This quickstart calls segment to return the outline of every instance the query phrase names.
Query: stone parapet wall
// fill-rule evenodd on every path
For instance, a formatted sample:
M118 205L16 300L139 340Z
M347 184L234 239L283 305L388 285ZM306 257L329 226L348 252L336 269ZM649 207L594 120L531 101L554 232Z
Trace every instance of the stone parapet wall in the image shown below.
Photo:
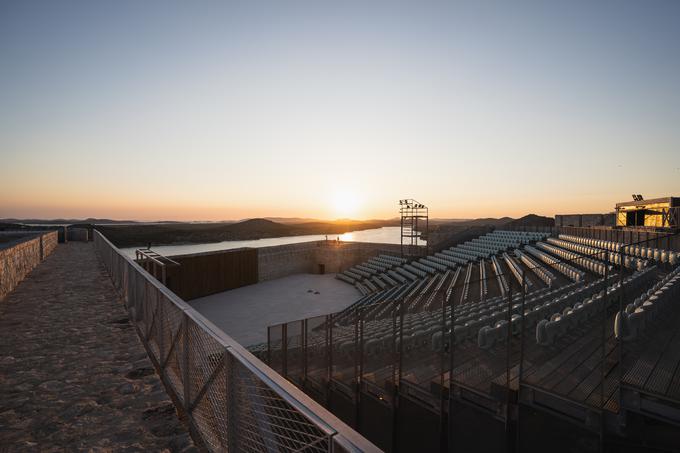
M51 231L53 232L46 233L42 235L43 249L43 259L51 254L58 245L58 231Z
M20 281L56 248L58 236L56 230L52 232L31 236L10 246L0 250L0 301L4 299L6 295L16 288Z

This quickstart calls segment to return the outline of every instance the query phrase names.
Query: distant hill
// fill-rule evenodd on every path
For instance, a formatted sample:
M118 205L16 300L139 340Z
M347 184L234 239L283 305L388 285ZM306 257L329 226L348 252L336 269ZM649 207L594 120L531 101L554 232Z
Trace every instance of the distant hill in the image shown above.
M137 221L131 220L116 220L108 219L88 218L86 219L0 219L1 223L27 224L38 225L60 225L83 224L125 224L138 223Z
M546 227L553 227L555 224L554 218L536 215L534 214L530 214L515 220L509 222L504 226L511 227L524 227L528 226L533 227L533 226Z
M501 227L509 223L515 219L508 217L504 217L500 218L482 218L465 221L459 223L467 226L488 226Z
M393 221L381 221L363 222L359 221L311 222L284 224L265 219L251 219L240 222L230 223L181 223L159 224L101 225L97 228L119 247L141 246L150 243L154 245L163 245L177 243L205 243L232 240L247 240L287 236L314 235L322 234L335 235L353 231L377 228L393 224Z
M510 227L541 226L541 227L554 226L554 219L550 217L546 217L533 214L529 214L518 219L514 219L510 217L494 218L482 218L467 220L453 220L445 224L470 227L475 226L492 226L497 228ZM443 221L443 219L439 219L436 224Z
M322 220L311 218L287 217L265 217L264 220L269 220L273 222L284 224L292 224L312 222L318 222Z

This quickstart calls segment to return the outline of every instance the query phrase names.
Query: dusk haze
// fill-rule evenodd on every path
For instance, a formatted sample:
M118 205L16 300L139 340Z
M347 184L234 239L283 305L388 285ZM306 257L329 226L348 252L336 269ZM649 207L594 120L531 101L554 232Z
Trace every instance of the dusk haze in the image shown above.
M0 452L332 453L680 453L680 0L557 1L541 0L382 1L232 0L0 0Z
M635 180L635 192L662 194L678 191L680 176L680 53L680 6L675 2L570 2L559 5L537 2L445 2L388 4L384 2L149 2L4 2L0 7L0 97L0 218L76 218L99 217L142 220L221 220L271 216L323 218L384 218L393 216L394 194L407 182L415 199L427 200L438 218L456 218L612 210L612 201L630 193L629 180ZM353 210L339 209L332 201L345 192L357 199ZM649 164L642 170L639 166L642 155Z

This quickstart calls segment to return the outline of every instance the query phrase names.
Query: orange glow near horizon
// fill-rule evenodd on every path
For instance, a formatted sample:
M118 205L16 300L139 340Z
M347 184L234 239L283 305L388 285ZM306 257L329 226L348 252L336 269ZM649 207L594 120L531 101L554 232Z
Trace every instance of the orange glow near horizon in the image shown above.
M325 220L350 219L358 220L394 218L398 216L397 197L371 198L369 192L364 199L351 190L334 192L326 202L312 198L310 203L303 205L296 203L271 204L263 201L249 205L234 202L214 200L193 203L189 200L178 200L175 196L164 199L147 198L143 194L121 198L100 196L94 191L88 194L62 193L54 190L47 196L28 193L9 197L7 192L0 196L0 218L39 219L70 219L101 218L117 220L154 221L216 221L263 217L302 218ZM442 194L435 194L431 201L421 195L416 198L429 205L431 218L462 219L505 216L517 218L530 213L549 216L561 213L599 213L612 212L615 202L624 201L627 197L583 197L579 199L556 199L548 197L522 204L500 194L492 199L464 198L453 201Z
M109 5L104 2L42 2L39 8L29 2L9 1L0 6L0 212L0 218L214 221L266 217L330 219L391 219L399 216L398 199L413 198L427 205L431 218L458 219L611 212L617 202L628 200L633 192L651 197L680 195L680 59L668 57L678 54L680 3L669 1L650 9L643 1L622 9L592 1L566 9L498 1L493 7L472 2L408 2L388 11L378 2L314 2L291 5L286 2L219 2L196 6L189 2L160 8L151 1Z

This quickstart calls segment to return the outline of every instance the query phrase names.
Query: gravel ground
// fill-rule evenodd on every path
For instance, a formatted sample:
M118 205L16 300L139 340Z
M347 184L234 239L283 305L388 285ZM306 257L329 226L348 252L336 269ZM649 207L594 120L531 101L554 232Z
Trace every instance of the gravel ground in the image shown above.
M91 243L72 243L62 244L0 303L0 451L74 451L111 452L146 451L190 452L197 451L185 426L179 419L173 405L154 370L118 296Z

